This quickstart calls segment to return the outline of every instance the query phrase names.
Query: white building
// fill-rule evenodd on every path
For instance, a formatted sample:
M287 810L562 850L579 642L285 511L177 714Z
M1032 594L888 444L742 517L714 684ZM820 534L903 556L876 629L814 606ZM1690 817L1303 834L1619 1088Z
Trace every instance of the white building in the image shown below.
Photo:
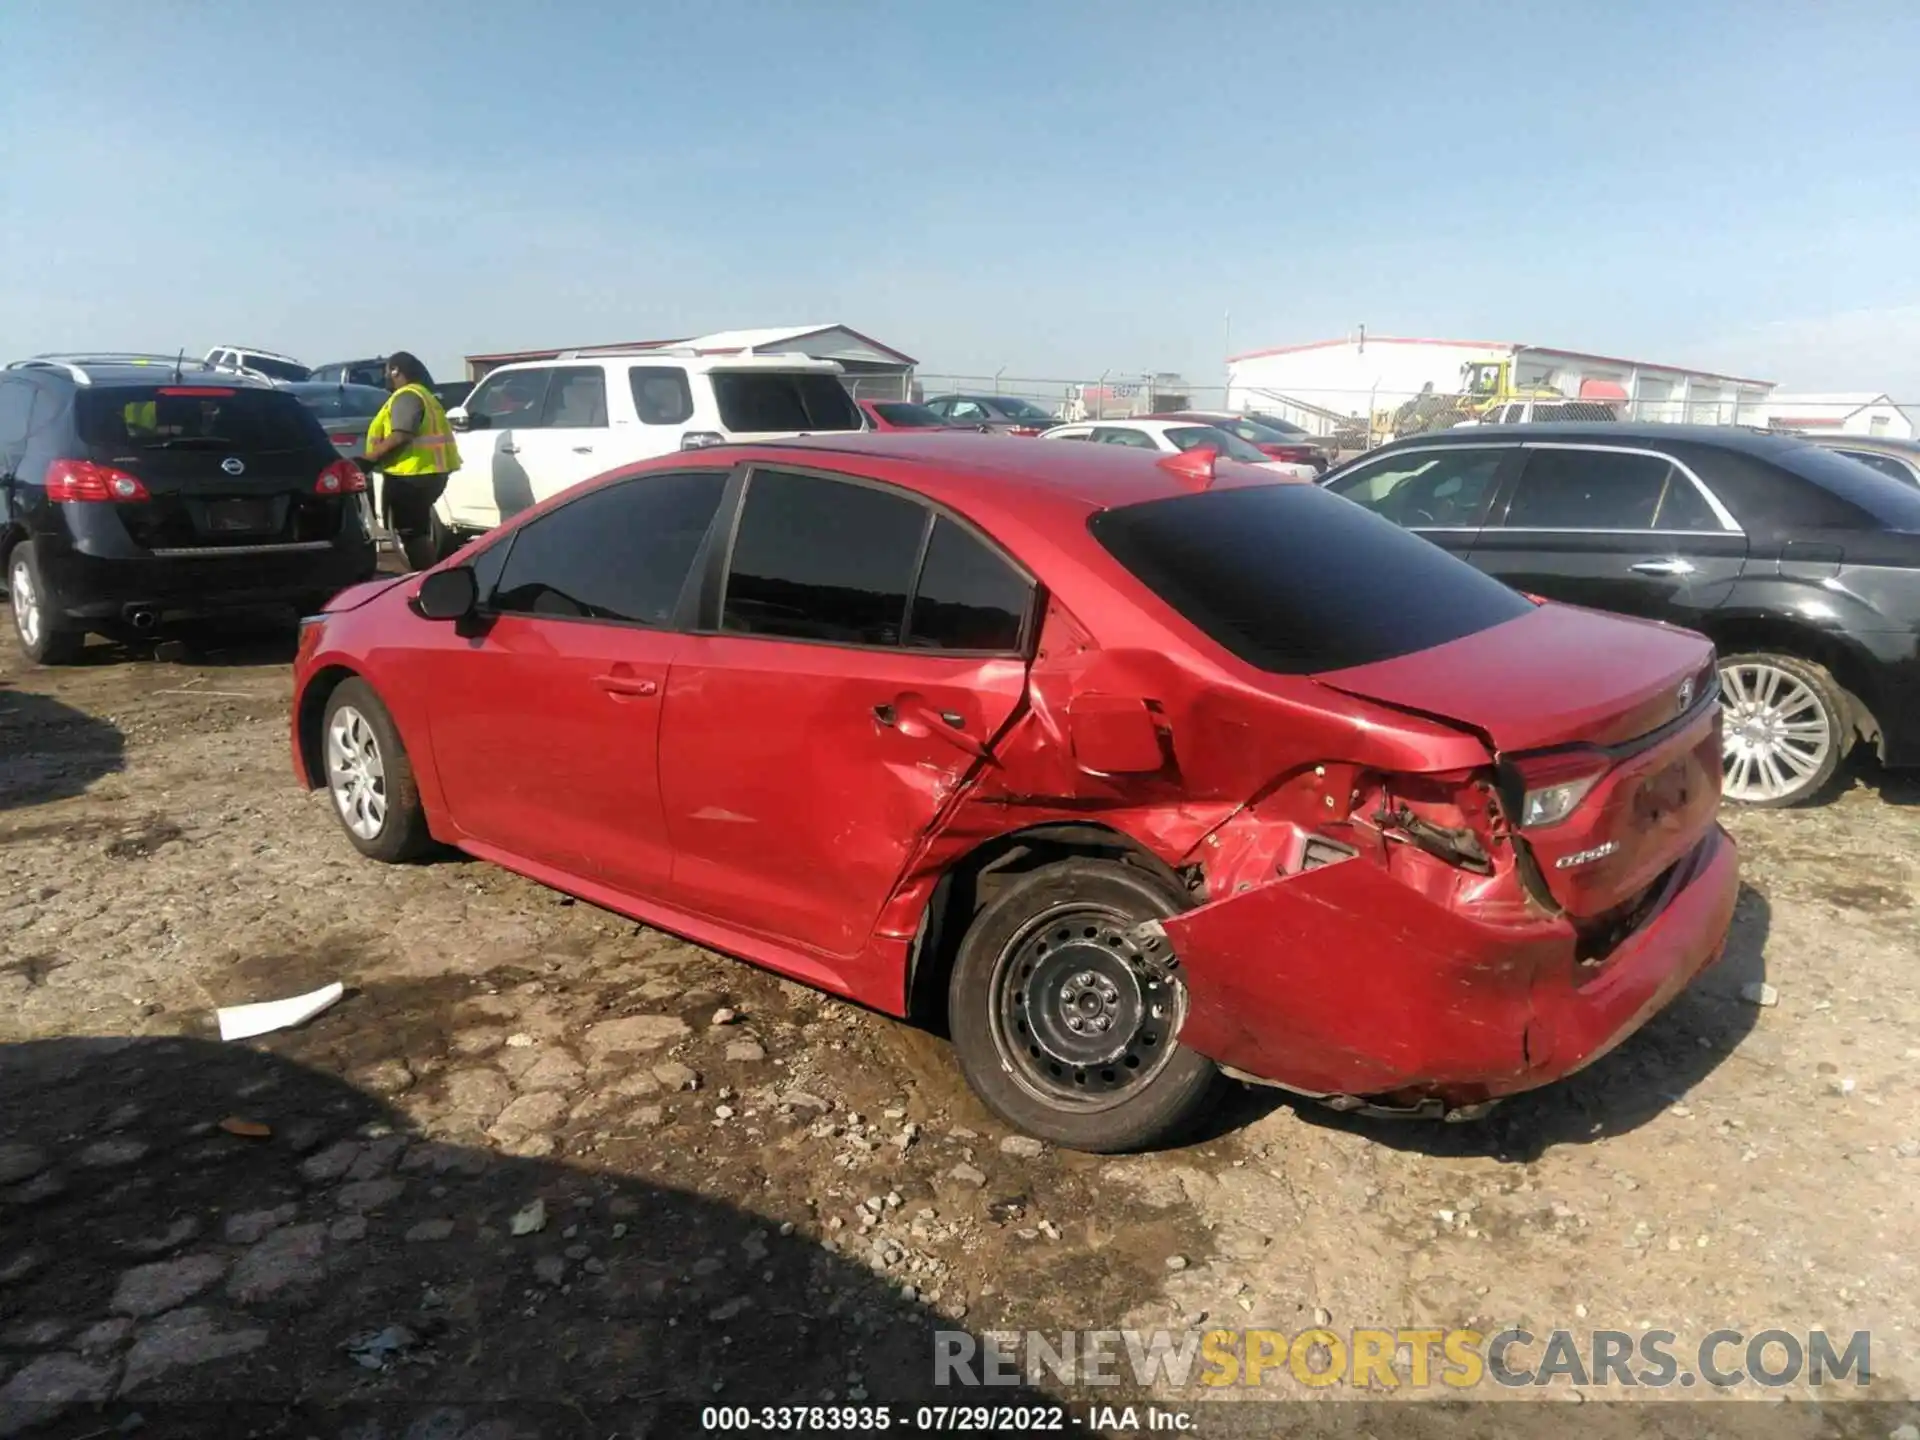
M1761 408L1763 423L1772 428L1805 431L1816 433L1879 436L1903 439L1915 438L1916 426L1888 395L1869 392L1826 393L1774 393Z
M1774 390L1773 383L1682 367L1515 342L1425 339L1366 335L1260 350L1229 359L1227 409L1272 412L1320 435L1333 432L1340 416L1366 420L1378 411L1392 409L1428 388L1439 394L1459 393L1467 365L1510 360L1515 389L1550 388L1569 398L1614 402L1628 418L1689 423L1762 423L1761 408Z

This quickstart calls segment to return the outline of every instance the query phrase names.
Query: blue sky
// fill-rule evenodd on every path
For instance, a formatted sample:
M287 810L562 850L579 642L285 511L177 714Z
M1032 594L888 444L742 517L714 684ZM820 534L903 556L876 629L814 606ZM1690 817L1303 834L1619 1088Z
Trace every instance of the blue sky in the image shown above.
M408 347L449 375L467 351L672 336L746 325L841 321L918 356L928 372L1066 377L1165 368L1217 384L1229 310L1235 351L1340 334L1363 322L1375 333L1511 339L1760 374L1798 388L1881 388L1920 401L1920 5L1672 4L1536 7L1336 0L1314 5L756 0L281 5L0 0L0 347L12 354L107 345L197 351L224 340L286 350L312 362Z

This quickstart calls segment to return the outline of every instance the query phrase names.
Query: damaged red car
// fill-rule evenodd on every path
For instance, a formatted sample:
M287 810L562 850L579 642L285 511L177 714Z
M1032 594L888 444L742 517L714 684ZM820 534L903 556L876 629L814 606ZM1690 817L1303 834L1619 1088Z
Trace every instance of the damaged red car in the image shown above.
M1013 1126L1068 1147L1110 1152L1166 1142L1208 1105L1222 1073L1356 1108L1460 1118L1584 1067L1633 1032L1720 954L1736 898L1736 850L1718 825L1721 728L1712 647L1688 632L1527 598L1345 499L1211 458L933 434L826 438L665 456L576 487L520 515L429 573L346 590L301 630L292 729L298 779L329 792L352 845L375 859L404 862L438 842L876 1009L946 1027L967 1080Z

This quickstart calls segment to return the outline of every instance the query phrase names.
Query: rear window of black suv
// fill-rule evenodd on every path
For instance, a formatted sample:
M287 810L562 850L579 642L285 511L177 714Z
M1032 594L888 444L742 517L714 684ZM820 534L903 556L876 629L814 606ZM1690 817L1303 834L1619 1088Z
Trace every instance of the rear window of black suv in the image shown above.
M149 449L194 449L248 453L332 448L320 424L292 394L273 390L201 385L175 386L120 386L83 389L75 397L75 421L81 441L90 447L120 453Z
M1272 485L1172 497L1100 512L1089 521L1093 536L1129 571L1210 638L1249 664L1273 673L1312 674L1383 661L1448 643L1530 613L1530 601L1431 543L1313 485Z
M710 376L722 424L732 433L852 431L864 426L854 402L835 374L818 373L718 371Z

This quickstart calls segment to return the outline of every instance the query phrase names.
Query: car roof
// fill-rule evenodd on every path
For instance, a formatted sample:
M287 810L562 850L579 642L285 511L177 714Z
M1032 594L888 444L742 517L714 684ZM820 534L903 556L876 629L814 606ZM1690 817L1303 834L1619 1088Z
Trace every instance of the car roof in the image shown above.
M1194 484L1163 466L1164 454L1112 446L1040 446L1018 439L966 430L922 430L819 435L771 444L731 447L749 459L786 460L901 485L988 521L987 511L1031 519L1041 514L1085 517L1099 510L1195 493ZM1265 484L1271 477L1248 465L1242 469Z
M703 355L676 349L635 349L622 351L566 352L552 357L512 362L492 368L479 381L500 373L607 363L674 366L696 373L759 371L840 375L844 371L837 361L788 354L754 355L739 354Z
M91 388L122 388L135 386L216 384L224 388L274 389L278 387L260 378L232 371L216 370L196 359L182 363L174 361L51 356L17 361L7 367L9 373L51 375ZM179 381L173 379L177 370Z
M1845 434L1813 435L1795 433L1794 437L1825 448L1836 449L1856 449L1898 454L1906 456L1920 455L1920 440L1893 436L1866 436Z
M1387 449L1404 449L1435 445L1485 443L1490 440L1610 442L1617 446L1690 444L1724 449L1767 458L1778 456L1782 451L1810 443L1805 437L1743 426L1725 425L1696 425L1626 421L1598 422L1557 421L1508 425L1478 424L1461 428L1426 432L1401 438L1366 453L1371 455Z

